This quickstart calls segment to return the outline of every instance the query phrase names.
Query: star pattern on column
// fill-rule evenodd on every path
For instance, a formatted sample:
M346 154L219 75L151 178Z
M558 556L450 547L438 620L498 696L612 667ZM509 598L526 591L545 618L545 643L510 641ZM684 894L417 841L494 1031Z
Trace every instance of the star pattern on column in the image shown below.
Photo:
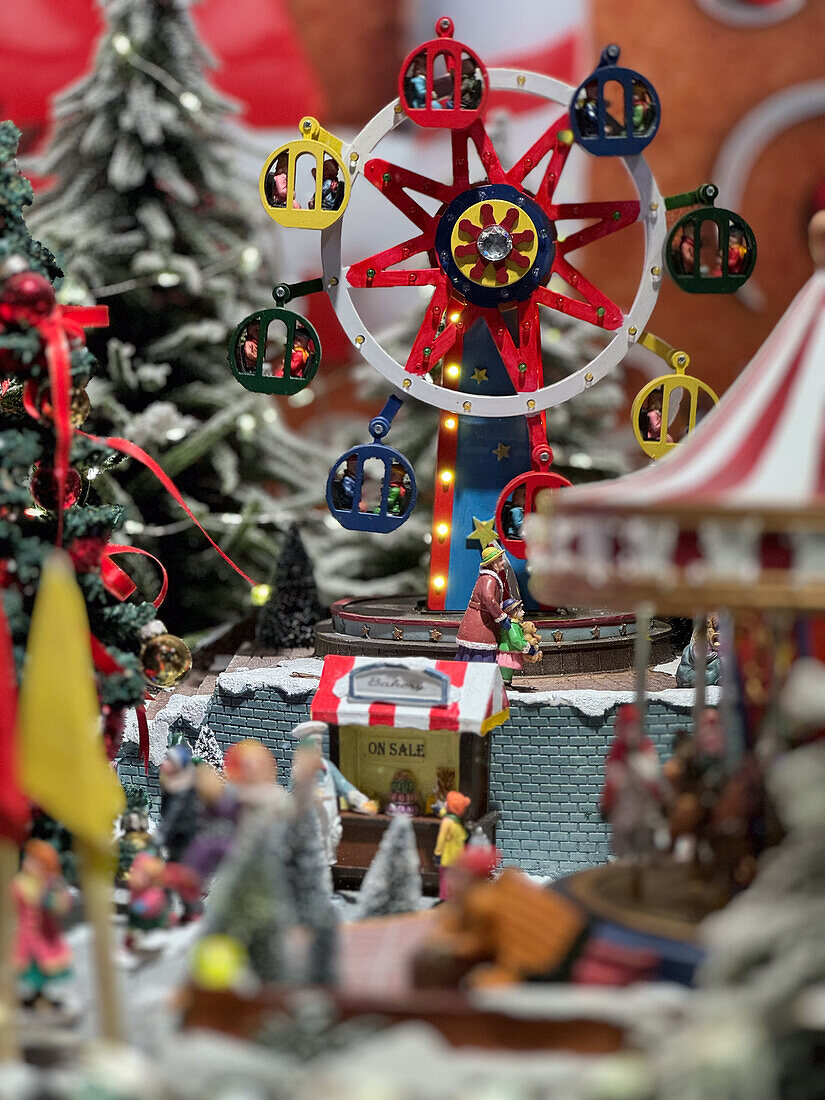
M369 625L365 623L362 628L362 635L365 639L370 637L370 629Z
M441 640L443 636L442 632L436 627L432 627L429 632L431 641L437 642Z
M497 542L499 537L494 527L495 521L494 517L485 521L473 516L473 520L474 528L472 533L467 536L470 540L478 540L482 550L488 546Z
M493 449L493 453L497 456L498 461L502 461L509 458L511 446L499 442L497 446Z
M476 368L476 369L471 376L472 380L479 384L488 380L488 373L486 368Z
M393 630L393 636L394 640L398 641L403 639L403 630L396 626Z
M564 634L561 630L557 629L557 630L553 632L552 636L555 642L558 643L562 642L564 638Z

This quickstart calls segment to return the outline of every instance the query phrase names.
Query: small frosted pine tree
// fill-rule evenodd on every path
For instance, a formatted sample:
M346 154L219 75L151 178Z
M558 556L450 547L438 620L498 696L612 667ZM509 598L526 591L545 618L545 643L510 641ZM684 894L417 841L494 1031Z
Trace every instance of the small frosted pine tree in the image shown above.
M398 814L394 816L381 841L379 847L363 880L360 890L356 915L358 919L391 915L414 911L420 908L422 896L420 864L412 822L406 816Z
M258 622L257 639L259 648L270 649L312 647L314 643L314 628L323 616L317 593L312 563L305 548L297 524L293 523L289 528L276 565L270 598L261 610Z

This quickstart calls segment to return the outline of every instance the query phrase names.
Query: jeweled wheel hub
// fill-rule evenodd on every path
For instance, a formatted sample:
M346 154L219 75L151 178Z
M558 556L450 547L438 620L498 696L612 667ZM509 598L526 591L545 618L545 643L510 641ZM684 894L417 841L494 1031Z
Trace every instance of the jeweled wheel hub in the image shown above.
M481 230L476 241L477 250L480 256L489 262L503 261L513 249L513 241L511 235L503 225L493 224Z
M553 225L536 202L513 186L497 184L470 188L453 200L442 214L435 236L436 251L441 265L455 287L465 299L478 305L489 306L526 299L549 275L555 254Z

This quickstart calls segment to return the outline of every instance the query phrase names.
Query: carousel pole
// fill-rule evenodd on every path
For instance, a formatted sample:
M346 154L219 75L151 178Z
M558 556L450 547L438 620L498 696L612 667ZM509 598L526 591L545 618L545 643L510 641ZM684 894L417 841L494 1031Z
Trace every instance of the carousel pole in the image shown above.
M639 733L641 739L645 736L646 728L646 679L651 647L650 640L650 631L652 622L653 610L652 604L646 602L638 605L636 611L636 634L634 652L635 686L636 701L639 717Z
M708 643L707 630L707 614L703 611L695 616L693 622L694 672L694 697L692 719L694 737L697 736L703 711L705 710L706 702L707 647Z

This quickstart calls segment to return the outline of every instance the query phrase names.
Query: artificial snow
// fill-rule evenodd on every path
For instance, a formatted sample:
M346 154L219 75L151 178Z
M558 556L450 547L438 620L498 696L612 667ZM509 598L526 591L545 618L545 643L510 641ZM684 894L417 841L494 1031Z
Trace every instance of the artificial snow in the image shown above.
M568 706L589 717L602 717L615 706L636 701L636 693L632 691L607 691L591 689L575 689L538 692L531 693L527 696L513 694L509 696L510 707ZM678 710L692 710L695 700L694 689L674 689L646 693L647 703L659 702ZM718 706L721 699L721 688L717 686L707 686L705 692L705 701L708 706Z
M176 692L169 695L168 702L148 721L149 737L149 755L151 763L157 767L162 763L165 758L170 728L178 718L195 732L202 726L210 699L209 695L188 695ZM137 719L134 709L127 712L123 738L123 742L139 743L139 733Z
M225 695L235 698L247 697L262 689L274 688L287 698L301 698L313 693L317 689L323 667L323 661L315 658L284 659L273 666L234 669L220 674L217 680L216 690Z

